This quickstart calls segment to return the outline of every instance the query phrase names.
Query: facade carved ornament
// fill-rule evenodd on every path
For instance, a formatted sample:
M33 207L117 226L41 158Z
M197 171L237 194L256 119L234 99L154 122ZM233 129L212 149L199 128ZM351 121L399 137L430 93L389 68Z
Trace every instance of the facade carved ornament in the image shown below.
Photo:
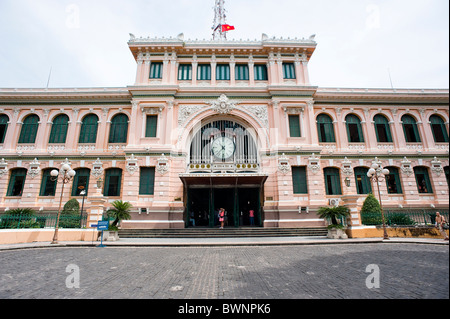
M309 164L308 167L312 172L313 174L317 174L320 170L320 158L318 157L313 153L311 157L307 160L309 160Z
M235 109L237 105L235 102L231 102L228 97L224 94L223 94L215 101L207 103L210 104L213 110L221 114L228 114Z
M161 154L163 155L158 159L158 163L156 169L156 170L159 174L164 175L169 172L169 161L165 154Z
M279 157L278 164L278 170L283 174L288 174L291 170L291 166L289 162L289 158L287 158L285 154L284 152L280 158Z
M39 175L41 170L40 167L40 163L36 157L30 164L27 174L33 179Z
M345 158L343 162L342 160L342 171L343 175L348 176L352 176L353 174L352 162L346 157Z
M99 157L93 164L93 168L91 172L91 175L98 179L98 178L102 176L104 171L103 166L103 164Z
M432 162L431 160L431 171L435 173L438 177L442 174L444 170L442 166L442 162L435 157L434 158Z
M139 168L138 163L138 159L136 159L134 154L132 154L130 158L127 158L126 170L127 170L130 175L134 175L135 172L138 171Z
M8 165L4 158L2 158L0 162L0 178L1 178L6 175L7 175L8 171L7 165Z
M401 167L401 171L409 177L414 174L414 173L413 169L411 165L411 161L409 161L405 156L403 160L401 163L402 163Z

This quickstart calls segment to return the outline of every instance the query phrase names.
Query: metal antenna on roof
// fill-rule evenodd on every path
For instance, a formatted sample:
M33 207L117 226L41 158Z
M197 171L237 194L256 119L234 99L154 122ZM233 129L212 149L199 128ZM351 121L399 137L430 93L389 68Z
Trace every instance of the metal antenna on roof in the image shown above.
M212 29L213 31L213 40L226 40L226 32L223 32L222 25L226 25L226 11L224 7L225 3L225 0L216 0L215 3L214 9L215 13L214 21Z

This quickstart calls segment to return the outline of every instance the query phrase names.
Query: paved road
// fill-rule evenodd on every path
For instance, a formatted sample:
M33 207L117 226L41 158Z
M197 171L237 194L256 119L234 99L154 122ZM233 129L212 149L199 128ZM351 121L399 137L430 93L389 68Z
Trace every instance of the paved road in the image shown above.
M0 251L0 299L17 298L84 298L207 299L250 299L363 298L449 298L449 246L406 244L379 244L262 247L158 248L145 247L141 248L124 247L120 248L58 248ZM379 288L376 288L378 271L379 269ZM369 290L366 282L375 287Z

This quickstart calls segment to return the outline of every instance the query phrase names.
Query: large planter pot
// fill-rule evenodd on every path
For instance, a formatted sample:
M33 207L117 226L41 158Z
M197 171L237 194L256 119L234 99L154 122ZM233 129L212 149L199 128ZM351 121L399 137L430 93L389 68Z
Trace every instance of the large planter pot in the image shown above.
M118 231L104 231L103 234L103 241L117 241L119 240L119 236Z
M344 229L332 228L328 230L328 235L327 237L331 239L347 239L348 237Z

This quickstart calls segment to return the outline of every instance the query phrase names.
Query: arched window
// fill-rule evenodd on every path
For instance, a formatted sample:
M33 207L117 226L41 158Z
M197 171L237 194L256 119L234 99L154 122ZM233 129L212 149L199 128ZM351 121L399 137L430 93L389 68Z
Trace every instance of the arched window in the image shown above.
M367 177L368 168L364 167L357 167L354 169L354 173L356 182L357 193L360 194L367 194L373 191L372 190L372 189L370 180L368 176Z
M334 143L335 141L334 126L331 117L325 114L320 114L317 118L317 125L319 138L319 142L330 143Z
M376 131L377 141L380 143L391 143L393 142L389 122L387 118L384 116L379 114L374 117L375 133Z
M55 196L57 184L57 180L52 180L51 175L51 171L55 169L53 168L50 168L43 170L41 185L40 192L39 196Z
M3 144L5 140L6 135L8 126L9 118L7 115L3 114L1 115L0 116L0 144Z
M79 139L79 143L96 143L97 136L98 124L99 119L98 119L97 115L93 114L88 115L83 118L81 128Z
M364 138L360 119L355 115L354 114L350 114L345 117L348 138L348 142L353 143L360 143L364 142Z
M435 143L445 143L449 142L448 134L445 125L444 121L441 117L436 115L432 115L430 118L430 123L434 138Z
M114 116L112 120L111 121L111 125L109 139L109 143L127 143L128 127L128 117L124 114L119 114L115 116Z
M85 195L89 194L88 193L90 174L90 169L86 168L79 168L81 169L76 169L76 174L73 181L72 194L72 196L82 196L81 193L84 189L86 191Z
M54 118L51 131L49 140L49 144L65 144L67 135L69 118L67 115L60 115L55 118Z
M399 173L399 169L396 167L384 167L389 170L389 174L385 177L387 189L389 194L403 194L402 187Z
M26 178L27 172L27 170L22 168L18 168L16 169L12 169L11 172L8 188L7 192L7 196L22 196Z
M418 167L414 167L414 172L418 190L419 193L433 193L433 190L431 184L427 167L424 167L420 166Z
M329 195L342 195L341 186L340 174L339 169L330 167L324 169L324 175L326 194Z
M34 144L36 139L39 125L39 118L38 116L33 114L25 118L23 122L21 131L18 144Z
M121 190L121 188L122 170L118 168L114 168L106 170L105 174L104 195L105 196L120 196Z
M416 121L412 116L408 115L404 115L401 120L402 120L404 133L406 142L413 143L417 143L421 142L421 140L418 129Z

